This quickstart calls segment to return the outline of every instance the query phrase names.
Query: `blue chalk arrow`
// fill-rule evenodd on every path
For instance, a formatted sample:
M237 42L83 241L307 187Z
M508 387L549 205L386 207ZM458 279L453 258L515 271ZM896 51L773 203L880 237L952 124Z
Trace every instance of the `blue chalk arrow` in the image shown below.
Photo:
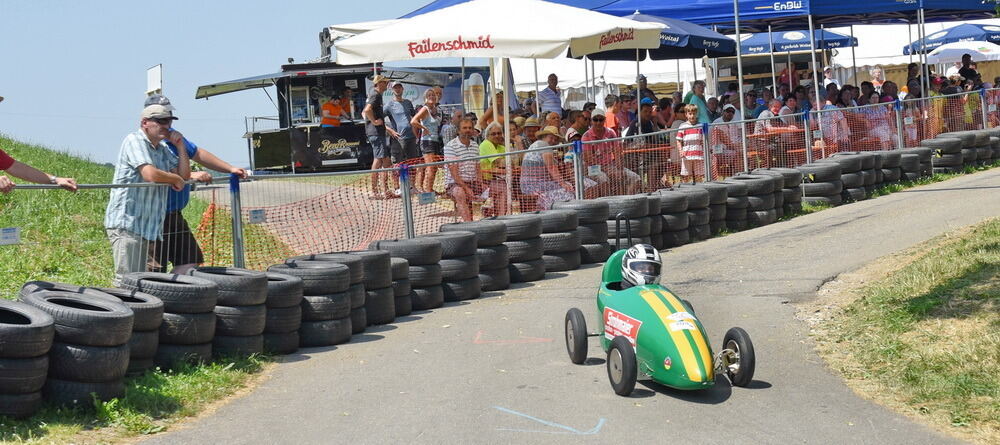
M580 431L574 428L538 418L512 410L498 406L493 406L497 410L535 421L544 425L564 430L564 431L523 430L519 429L496 428L499 431L529 432L534 433L563 434L590 435L594 435L598 433L606 422L606 419L600 418L596 426L589 430L585 431Z

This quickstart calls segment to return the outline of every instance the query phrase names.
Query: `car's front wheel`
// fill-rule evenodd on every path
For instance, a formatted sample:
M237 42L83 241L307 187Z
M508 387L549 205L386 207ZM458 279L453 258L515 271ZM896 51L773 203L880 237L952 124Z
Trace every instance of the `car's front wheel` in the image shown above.
M623 396L628 396L633 392L637 379L637 364L635 350L627 338L623 336L617 336L612 341L611 346L607 354L607 369L610 382L616 394Z

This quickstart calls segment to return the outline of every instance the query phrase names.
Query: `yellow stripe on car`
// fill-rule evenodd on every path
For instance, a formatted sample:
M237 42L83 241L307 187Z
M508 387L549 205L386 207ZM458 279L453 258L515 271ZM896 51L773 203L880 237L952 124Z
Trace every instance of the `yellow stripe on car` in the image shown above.
M714 380L714 368L710 350L704 337L701 330L690 330L689 332L694 341L708 375L706 380ZM660 295L679 311L686 310L685 306L682 303L676 296L669 292L665 291L659 291Z
M640 295L649 306L657 315L660 319L665 329L672 339L677 348L682 360L689 379L696 382L703 381L701 372L698 365L693 349L689 340L681 330L675 331L669 328L671 321L668 317L672 312L666 305L654 292L648 290L640 291Z

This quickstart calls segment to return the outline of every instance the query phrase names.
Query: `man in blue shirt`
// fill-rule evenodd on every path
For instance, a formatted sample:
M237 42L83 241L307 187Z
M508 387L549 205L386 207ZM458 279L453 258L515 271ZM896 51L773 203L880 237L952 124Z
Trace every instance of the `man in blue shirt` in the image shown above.
M162 241L154 240L150 246L149 271L166 272L168 262L175 266L171 272L175 274L184 274L204 261L203 254L188 225L181 212L190 201L191 185L185 185L181 191L169 190L167 198L166 216L163 221L162 232ZM186 149L187 157L210 169L224 173L236 174L243 178L247 176L245 169L235 167L226 162L182 136L181 138ZM163 95L152 95L146 99L146 105L160 105L173 110L169 100ZM210 173L203 171L191 171L190 178L205 183L209 183L213 180ZM167 147L175 156L179 153L177 144L167 140Z

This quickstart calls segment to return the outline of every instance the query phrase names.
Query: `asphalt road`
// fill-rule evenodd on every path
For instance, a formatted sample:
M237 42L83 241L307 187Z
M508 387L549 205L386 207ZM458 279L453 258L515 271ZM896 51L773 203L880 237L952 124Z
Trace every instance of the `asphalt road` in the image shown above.
M1000 214L1000 168L806 216L770 226L686 246L665 253L664 284L692 302L716 349L726 328L741 325L751 334L757 351L757 371L751 388L732 388L723 377L711 391L683 392L640 382L632 398L617 397L610 388L599 343L591 340L589 365L571 365L563 344L562 321L568 307L582 307L592 329L597 319L594 300L600 269L594 266L458 305L414 315L356 337L354 342L336 347L306 350L288 357L257 390L178 430L153 437L147 443L181 444L224 443L649 443L947 443L955 441L854 395L817 357L804 324L795 320L792 302L813 299L818 286L839 274L942 233Z

